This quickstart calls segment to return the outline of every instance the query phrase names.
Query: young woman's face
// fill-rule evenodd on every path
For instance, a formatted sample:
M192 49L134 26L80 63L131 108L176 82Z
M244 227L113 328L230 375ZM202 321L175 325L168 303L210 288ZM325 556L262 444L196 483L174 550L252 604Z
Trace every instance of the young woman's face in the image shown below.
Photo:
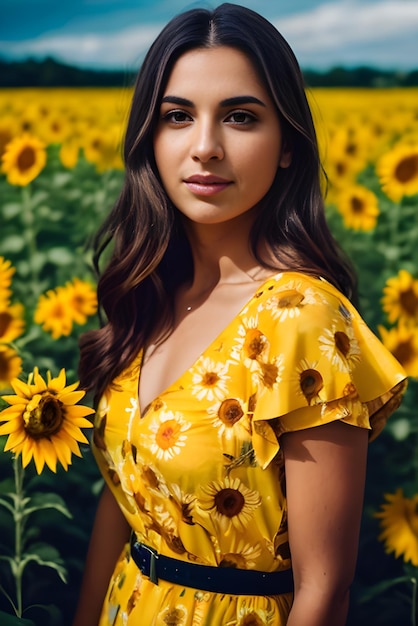
M278 168L290 165L291 155L283 149L280 125L275 107L249 59L239 50L228 47L217 47L210 49L195 49L182 55L174 66L161 102L160 117L154 140L155 159L163 185L172 202L184 216L193 222L204 224L215 224L235 218L256 206L270 188Z

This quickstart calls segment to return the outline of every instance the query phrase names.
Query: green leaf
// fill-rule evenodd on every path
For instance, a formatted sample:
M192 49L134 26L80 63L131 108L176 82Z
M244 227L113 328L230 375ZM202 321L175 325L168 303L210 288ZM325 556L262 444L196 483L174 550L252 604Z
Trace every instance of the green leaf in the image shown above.
M49 509L55 509L67 517L72 519L72 516L66 505L64 500L57 493L44 493L40 492L32 495L28 501L28 505L25 509L24 514L27 516L38 510Z
M25 248L25 242L23 237L19 235L9 235L1 242L2 256L6 255L13 254L20 252Z
M34 604L29 606L25 608L25 613L27 613L33 609L39 609L43 610L47 614L49 618L48 625L51 626L62 626L62 614L58 607L51 604L47 605L41 604Z
M48 567L55 570L62 581L66 583L67 581L67 571L64 565L64 562L57 550L51 545L43 543L40 543L31 545L31 552L25 553L21 563L22 569L26 567L30 562L34 562L41 566Z
M58 266L62 266L69 265L74 263L74 255L71 250L64 247L55 247L49 249L47 253L47 257L50 262Z
M21 204L19 203L7 203L3 205L2 210L5 219L11 219L19 215L22 209Z
M20 618L15 615L11 615L0 610L0 622L2 626L36 626L36 624L31 620L23 618Z
M402 583L414 583L414 579L409 576L404 576L382 581L381 582L367 589L362 595L360 601L362 603L366 603L380 595L392 587Z
M2 498L0 498L0 506L2 506L5 508L13 515L14 511L14 507L7 501Z

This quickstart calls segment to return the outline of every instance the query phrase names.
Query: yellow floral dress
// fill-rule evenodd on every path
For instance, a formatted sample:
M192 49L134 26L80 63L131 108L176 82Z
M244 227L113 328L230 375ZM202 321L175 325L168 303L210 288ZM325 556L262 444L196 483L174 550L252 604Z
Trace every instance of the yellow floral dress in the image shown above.
M287 271L269 278L191 367L147 407L140 411L138 395L141 355L108 387L97 410L93 448L100 468L138 539L169 557L198 564L265 571L285 570L291 566L287 532L284 464L280 446L280 434L339 420L369 430L372 439L380 432L390 413L398 407L405 384L405 375L399 364L367 327L350 303L327 281ZM127 545L112 575L99 626L285 626L293 595L249 596L210 593L160 580L157 586L139 572Z

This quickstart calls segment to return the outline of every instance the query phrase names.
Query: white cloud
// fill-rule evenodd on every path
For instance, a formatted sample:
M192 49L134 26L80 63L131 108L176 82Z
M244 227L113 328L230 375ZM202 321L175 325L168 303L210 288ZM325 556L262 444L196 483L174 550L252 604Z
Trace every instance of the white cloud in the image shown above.
M367 3L354 0L343 0L339 2L331 2L323 4L309 11L272 21L287 39L302 63L316 59L331 64L335 58L349 62L363 58L363 62L379 63L382 52L386 61L393 57L393 66L401 62L406 66L413 67L418 65L418 54L410 58L408 42L413 39L417 42L418 24L418 3L414 0L385 0L373 3Z
M118 32L102 34L91 33L76 35L63 34L49 35L30 40L15 42L0 42L0 52L12 58L20 58L28 56L41 57L52 56L62 61L88 67L111 68L131 68L136 69L143 53L150 45L161 29L161 25L148 24L122 30Z
M410 69L418 66L417 42L418 24L418 0L382 0L374 2L363 2L359 0L337 0L320 4L305 12L271 19L290 43L303 67L328 67L338 64L372 64L391 68ZM21 58L30 55L37 57L53 56L63 61L87 67L136 69L149 46L165 24L140 24L114 33L95 33L81 34L53 33L34 39L20 42L0 41L0 53L12 58Z

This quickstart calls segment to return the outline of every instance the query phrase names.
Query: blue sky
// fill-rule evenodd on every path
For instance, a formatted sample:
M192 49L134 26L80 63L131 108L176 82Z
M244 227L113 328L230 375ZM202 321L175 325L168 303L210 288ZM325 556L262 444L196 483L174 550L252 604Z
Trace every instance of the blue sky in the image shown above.
M182 0L0 0L0 56L16 60L30 56L41 58L50 55L62 61L84 67L129 70L136 69L145 51L166 22L178 12L196 6L217 6L218 0L195 2ZM291 45L303 68L325 69L339 64L348 67L365 64L388 69L409 70L418 68L418 0L241 0L237 2L256 10L276 25Z

